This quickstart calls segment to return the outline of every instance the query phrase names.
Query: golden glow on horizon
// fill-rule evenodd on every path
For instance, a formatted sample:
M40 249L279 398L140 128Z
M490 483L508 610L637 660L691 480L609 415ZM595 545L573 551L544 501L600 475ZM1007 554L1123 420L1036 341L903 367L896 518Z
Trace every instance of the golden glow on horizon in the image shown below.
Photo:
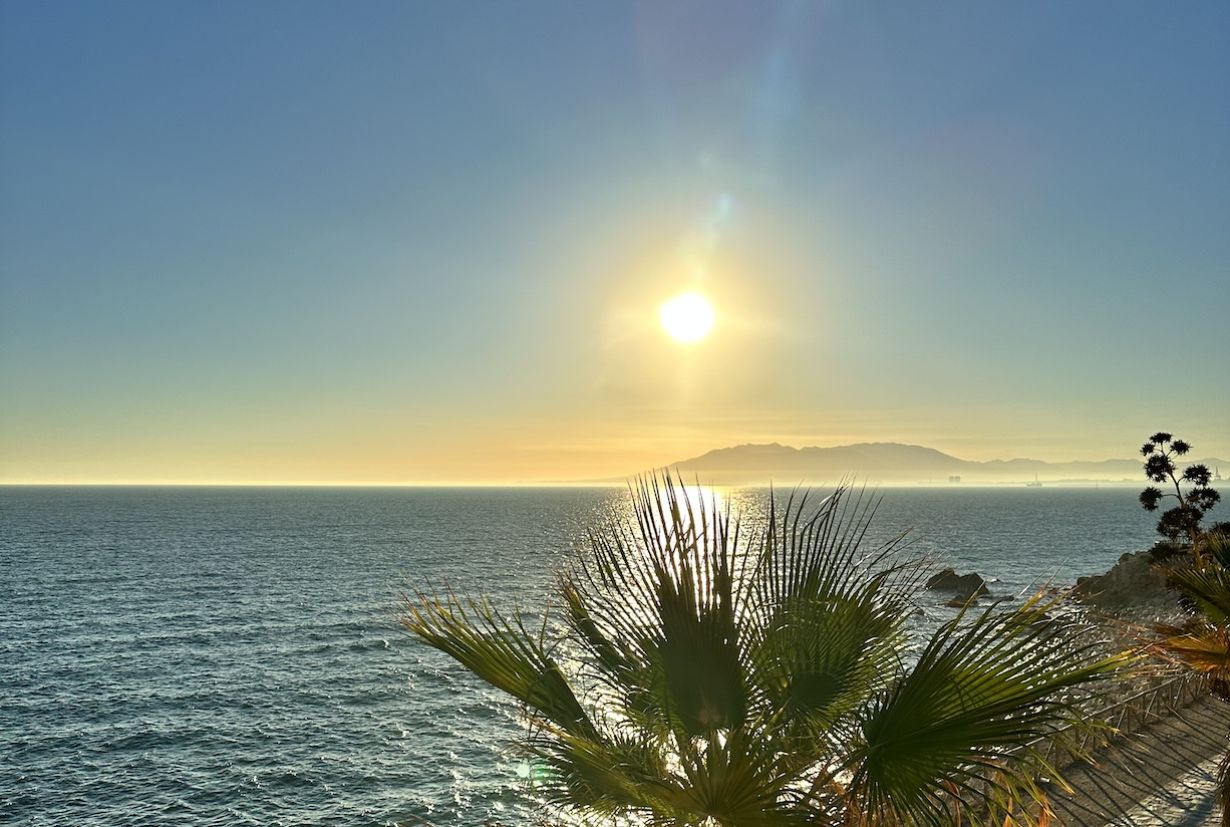
M693 292L687 292L674 297L662 304L659 310L659 316L662 327L672 338L681 343L688 344L699 341L709 334L715 322L715 315L712 305L704 296Z

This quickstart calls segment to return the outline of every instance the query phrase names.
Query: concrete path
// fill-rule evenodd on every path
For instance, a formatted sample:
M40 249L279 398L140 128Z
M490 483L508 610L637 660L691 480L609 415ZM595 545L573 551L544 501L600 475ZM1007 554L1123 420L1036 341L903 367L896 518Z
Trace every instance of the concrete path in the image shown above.
M1127 815L1113 823L1114 827L1143 827L1147 825L1166 825L1170 827L1202 827L1216 824L1216 802L1215 787L1220 758L1214 758L1199 765L1160 793L1130 810Z
M1230 704L1204 697L1178 710L1165 710L1153 723L1127 736L1117 737L1095 755L1097 765L1075 764L1062 772L1075 791L1072 795L1052 789L1051 800L1058 824L1070 827L1200 827L1217 823L1214 793L1218 765L1230 745Z

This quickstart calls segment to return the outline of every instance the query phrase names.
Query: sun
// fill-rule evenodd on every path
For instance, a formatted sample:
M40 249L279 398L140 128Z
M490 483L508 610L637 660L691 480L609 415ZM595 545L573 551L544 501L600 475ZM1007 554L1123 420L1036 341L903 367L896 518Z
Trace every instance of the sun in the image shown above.
M712 304L703 296L692 291L675 296L664 303L659 307L659 316L662 327L676 341L687 344L696 342L704 338L714 326L715 316Z

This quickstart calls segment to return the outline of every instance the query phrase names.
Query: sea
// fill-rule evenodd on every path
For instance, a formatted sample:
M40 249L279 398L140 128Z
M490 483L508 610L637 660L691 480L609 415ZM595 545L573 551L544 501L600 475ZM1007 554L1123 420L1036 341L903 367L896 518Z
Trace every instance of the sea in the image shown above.
M499 606L541 611L557 572L586 547L589 529L628 510L627 490L596 488L432 488L0 487L0 823L28 825L405 825L519 827L537 822L532 783L510 746L524 730L513 705L401 630L397 619L403 593L418 587L487 595ZM1015 599L1045 584L1069 584L1153 543L1153 517L1139 509L1135 487L1044 488L883 488L870 542L908 530L913 550L988 579L995 595ZM765 491L733 489L719 494L739 514L763 509Z

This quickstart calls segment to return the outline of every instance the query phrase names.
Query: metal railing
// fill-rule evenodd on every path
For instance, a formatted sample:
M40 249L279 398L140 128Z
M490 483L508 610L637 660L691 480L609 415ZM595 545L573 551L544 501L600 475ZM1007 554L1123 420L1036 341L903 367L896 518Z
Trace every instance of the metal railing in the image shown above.
M1048 765L1055 766L1055 759L1063 753L1069 758L1077 758L1088 755L1090 747L1102 746L1112 737L1131 734L1161 719L1167 713L1186 706L1208 692L1207 680L1200 676L1185 674L1161 683L1091 713L1079 724L1075 723L1043 736L1030 743L1029 747L1043 758Z

